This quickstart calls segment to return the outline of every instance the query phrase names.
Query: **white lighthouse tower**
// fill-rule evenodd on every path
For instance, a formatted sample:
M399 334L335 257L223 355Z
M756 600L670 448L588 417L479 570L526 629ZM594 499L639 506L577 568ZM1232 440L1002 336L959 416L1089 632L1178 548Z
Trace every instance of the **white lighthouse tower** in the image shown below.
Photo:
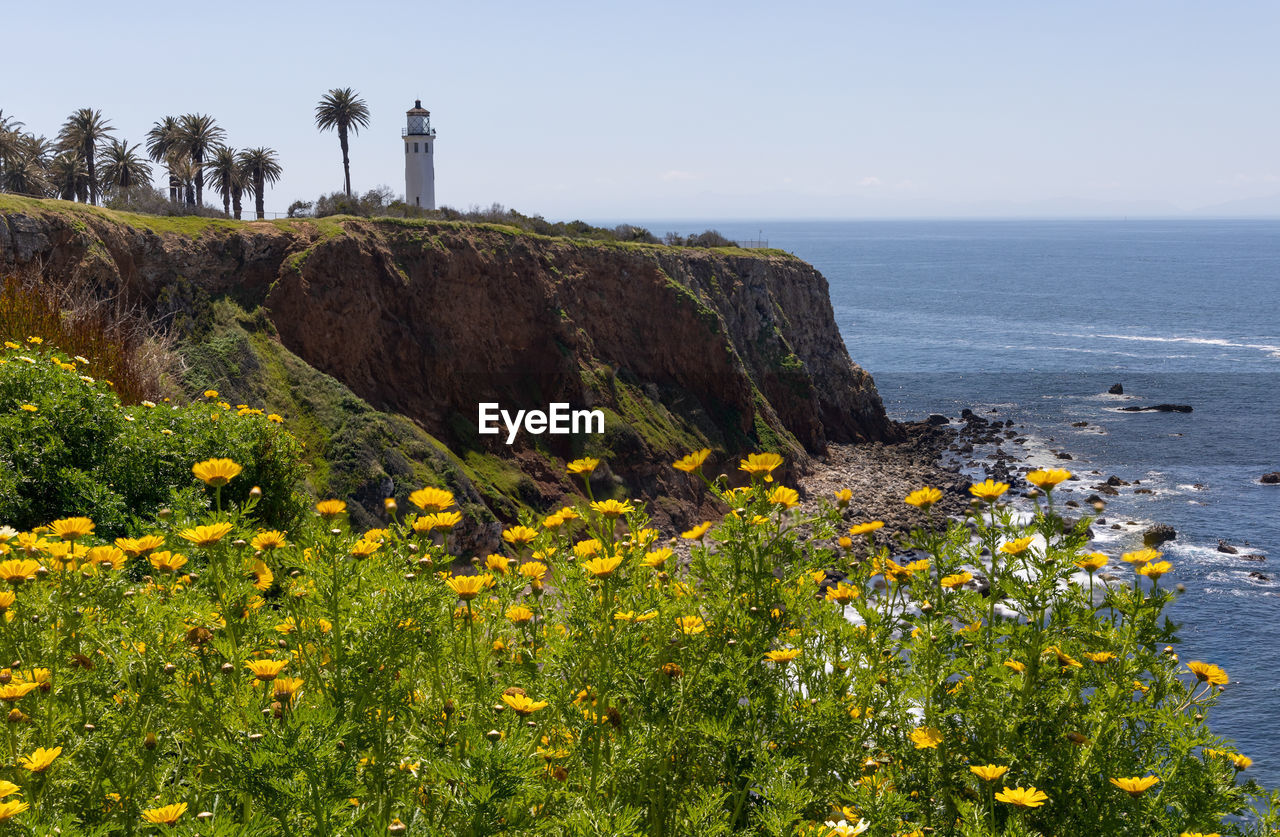
M405 196L408 205L432 210L436 208L434 184L434 142L436 134L430 125L430 112L422 107L421 100L416 100L414 108L407 111L407 126L402 133L405 149Z

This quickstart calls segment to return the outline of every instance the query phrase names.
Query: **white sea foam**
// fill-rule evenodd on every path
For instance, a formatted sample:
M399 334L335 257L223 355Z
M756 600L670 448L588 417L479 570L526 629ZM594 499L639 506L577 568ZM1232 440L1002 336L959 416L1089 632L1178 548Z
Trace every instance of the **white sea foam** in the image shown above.
M1168 343L1210 346L1224 348L1251 349L1265 352L1267 356L1280 358L1280 345L1265 343L1242 343L1223 338L1213 338L1182 336L1157 336L1135 335L1105 334L1080 335L1078 336L1139 342Z

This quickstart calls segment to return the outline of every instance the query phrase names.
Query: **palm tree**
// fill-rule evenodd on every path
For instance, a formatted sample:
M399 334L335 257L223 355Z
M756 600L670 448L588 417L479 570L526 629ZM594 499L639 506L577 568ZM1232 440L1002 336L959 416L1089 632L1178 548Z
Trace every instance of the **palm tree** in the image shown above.
M151 166L142 159L138 152L139 143L130 147L127 141L112 139L100 155L99 162L102 170L101 175L103 187L115 192L122 192L137 186L150 183L151 177Z
M266 185L277 183L282 175L282 168L279 162L277 153L272 148L258 147L239 152L238 159L246 177L246 189L255 196L256 217L259 221L265 218L264 195Z
M9 192L43 198L49 191L49 186L46 159L50 145L45 138L28 134L18 136L11 153L6 159L0 187Z
M367 103L350 88L333 88L320 101L315 110L315 119L318 130L323 131L337 128L343 159L345 192L348 197L352 195L348 150L348 130L358 133L360 127L368 127L370 115Z
M237 158L235 149L224 145L219 145L214 149L210 159L204 163L204 168L210 177L210 184L223 198L224 214L231 215L231 198L235 197L238 211L239 205L239 194L243 192L244 184L244 176Z
M178 200L180 183L168 163L172 152L176 150L180 127L179 120L172 116L167 116L155 123L148 133L146 140L148 155L152 161L159 163L165 163L169 171L169 181L170 201L176 203Z
M177 183L179 194L185 204L190 207L196 206L195 180L200 171L195 166L192 160L179 150L174 150L166 160L166 164L171 174L171 178Z
M94 206L98 201L98 187L95 168L96 146L99 141L104 139L107 133L115 130L103 117L101 111L89 108L81 108L74 112L63 125L58 138L60 143L64 149L76 151L85 162L88 175L89 199Z
M178 146L190 158L195 170L195 204L203 206L204 173L203 168L205 155L225 138L226 134L225 130L217 125L213 117L206 114L186 114L179 119Z
M64 151L53 158L48 167L48 175L49 187L54 194L64 200L74 200L88 192L88 172L83 160L74 152Z
M8 160L16 155L22 135L18 129L22 127L23 123L15 120L11 117L4 116L3 110L0 108L0 178L4 177L3 172Z

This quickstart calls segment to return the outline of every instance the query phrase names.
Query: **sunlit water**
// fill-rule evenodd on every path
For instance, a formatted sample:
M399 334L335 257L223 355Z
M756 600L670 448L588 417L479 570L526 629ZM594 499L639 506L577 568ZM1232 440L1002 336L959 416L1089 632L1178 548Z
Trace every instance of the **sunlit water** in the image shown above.
M1280 486L1258 485L1259 475L1280 469L1280 223L1257 221L1117 221L986 221L707 223L651 224L653 231L699 232L709 226L737 239L763 237L815 265L829 279L836 320L853 359L872 373L891 416L905 420L939 412L953 417L966 407L1025 425L1041 458L1053 463L1047 448L1069 451L1076 459L1061 464L1080 474L1096 470L1140 482L1156 493L1109 498L1108 521L1168 522L1179 536L1162 548L1176 570L1166 581L1188 587L1169 613L1181 626L1180 658L1218 663L1231 674L1232 685L1210 717L1211 727L1256 760L1249 773L1266 787L1280 787L1280 496ZM1117 532L1103 527L1097 546L1114 555L1140 544L1136 527ZM1118 407L1160 403L1189 404L1193 413L1123 413ZM1257 564L1216 551L1219 538L1268 560ZM1104 394L1116 382L1124 384L1125 398ZM1268 581L1249 577L1251 570L1273 577Z

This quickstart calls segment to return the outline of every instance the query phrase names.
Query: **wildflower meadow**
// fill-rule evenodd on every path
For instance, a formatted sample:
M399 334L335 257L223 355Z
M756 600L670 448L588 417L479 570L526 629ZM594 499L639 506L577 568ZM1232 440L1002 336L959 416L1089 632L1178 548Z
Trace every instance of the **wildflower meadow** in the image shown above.
M0 505L10 517L0 532L0 701L7 716L0 768L0 834L377 835L898 835L1183 835L1278 834L1261 789L1247 779L1250 759L1210 732L1212 714L1231 678L1211 661L1179 659L1174 626L1163 617L1178 570L1152 549L1112 556L1088 551L1085 526L1065 527L1052 498L1066 471L1034 471L1035 515L1015 515L1007 483L976 483L967 520L945 520L930 511L941 495L926 485L904 500L922 510L922 525L899 544L876 521L847 519L849 492L836 493L812 516L799 513L799 494L776 479L784 460L769 452L719 463L704 449L672 464L711 495L720 512L674 538L658 533L639 500L592 496L592 458L566 464L583 481L581 501L509 525L492 555L455 557L450 538L464 520L449 489L429 485L387 505L383 526L353 531L340 499L303 500L288 420L220 402L215 392L191 405L123 405L85 359L23 337L11 339L0 361Z

